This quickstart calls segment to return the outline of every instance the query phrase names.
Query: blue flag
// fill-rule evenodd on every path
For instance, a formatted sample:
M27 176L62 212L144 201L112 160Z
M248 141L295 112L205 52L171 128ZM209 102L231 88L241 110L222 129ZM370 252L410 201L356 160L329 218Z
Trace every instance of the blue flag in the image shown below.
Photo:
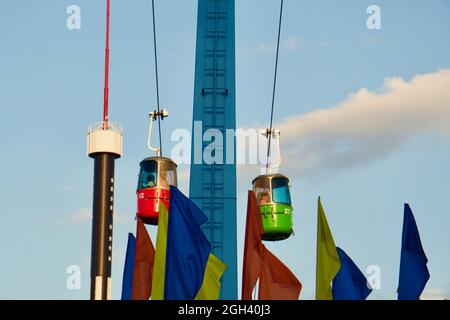
M202 286L204 276L207 263L211 249L210 243L201 229L201 225L208 221L207 217L191 200L186 197L175 187L170 186L170 200L168 218L167 239L166 260L164 290L164 298L167 300L193 300Z
M418 300L430 276L427 266L428 260L423 249L415 219L411 210L408 204L405 204L404 209L404 218L402 240L398 294L398 300Z
M333 300L365 300L372 291L368 284L365 276L347 254L337 246L337 251L341 262L341 266L332 283Z
M124 269L122 287L122 291L121 300L132 300L132 294L133 276L134 268L135 248L135 244L136 240L133 234L129 233L128 237L128 241Z

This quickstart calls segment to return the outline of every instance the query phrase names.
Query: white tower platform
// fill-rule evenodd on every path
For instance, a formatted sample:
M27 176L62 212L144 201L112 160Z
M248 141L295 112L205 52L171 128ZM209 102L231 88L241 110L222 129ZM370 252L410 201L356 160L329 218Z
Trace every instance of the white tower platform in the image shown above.
M87 152L90 157L97 153L110 153L115 154L119 159L122 155L123 149L123 131L119 124L112 123L108 123L107 128L104 128L104 122L98 122L91 125L88 130Z

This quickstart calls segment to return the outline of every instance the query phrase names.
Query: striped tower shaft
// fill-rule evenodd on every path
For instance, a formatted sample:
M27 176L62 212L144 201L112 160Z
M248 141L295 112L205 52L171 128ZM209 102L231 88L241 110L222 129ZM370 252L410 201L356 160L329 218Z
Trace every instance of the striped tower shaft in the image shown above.
M112 250L114 195L114 163L116 156L110 153L98 153L94 155L94 179L92 233L91 285L91 300L109 300L111 296L111 277L112 255Z
M122 153L123 134L121 129L118 125L109 123L106 130L106 125L102 122L94 125L89 129L88 136L88 155L94 159L93 207L92 226L91 271L91 289L90 296L92 300L110 300L111 294L112 243L113 237L113 221L115 180L114 176L115 172L115 160L121 157Z

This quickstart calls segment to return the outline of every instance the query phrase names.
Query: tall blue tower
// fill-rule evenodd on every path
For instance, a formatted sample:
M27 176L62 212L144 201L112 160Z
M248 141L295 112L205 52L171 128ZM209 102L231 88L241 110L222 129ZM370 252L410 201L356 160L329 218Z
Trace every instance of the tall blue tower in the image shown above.
M198 0L198 9L196 59L193 114L192 151L190 178L190 197L207 215L210 220L202 227L212 245L213 253L226 263L227 269L222 280L221 299L237 300L237 270L236 191L235 136L228 134L230 129L235 132L236 124L235 81L235 0Z

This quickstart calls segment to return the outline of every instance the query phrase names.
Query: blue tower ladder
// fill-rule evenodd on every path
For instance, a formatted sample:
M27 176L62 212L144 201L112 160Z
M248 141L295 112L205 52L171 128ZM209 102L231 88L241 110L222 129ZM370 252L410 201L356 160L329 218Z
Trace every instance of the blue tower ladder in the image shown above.
M203 225L203 229L212 245L213 253L227 264L227 269L222 279L221 299L232 300L237 300L237 278L236 185L235 137L236 121L235 82L235 0L198 0L196 59L194 95L190 179L190 197L205 213L208 217L208 222ZM206 164L203 155L206 147L213 142L218 146L212 156L219 158L216 162ZM203 142L203 134L209 130L221 133L223 141L209 141ZM227 137L227 132L230 128L234 134ZM198 130L200 121L202 130ZM200 151L201 144L201 156L197 155Z

